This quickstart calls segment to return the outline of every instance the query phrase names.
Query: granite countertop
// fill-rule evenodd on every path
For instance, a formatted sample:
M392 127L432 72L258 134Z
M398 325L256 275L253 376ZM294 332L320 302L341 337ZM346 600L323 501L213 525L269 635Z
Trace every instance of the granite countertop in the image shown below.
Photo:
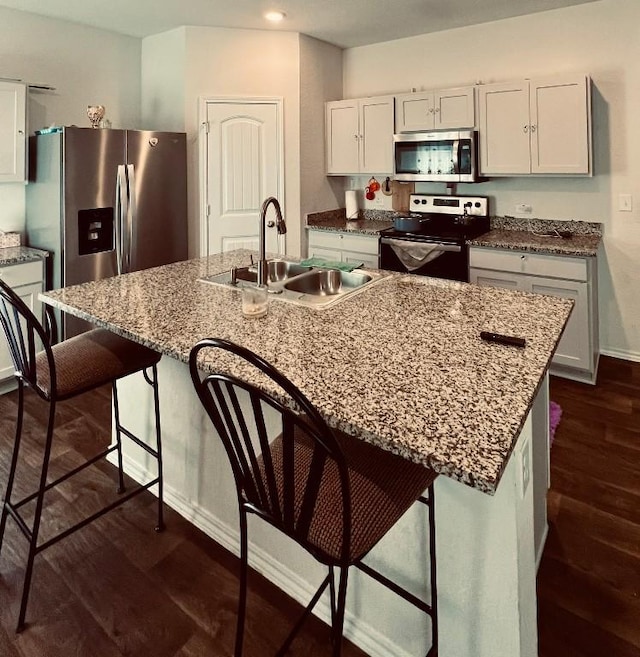
M467 242L471 246L517 250L550 254L588 257L596 256L602 237L602 224L598 223L568 220L524 219L509 217L491 217L491 231ZM351 233L355 232L376 235L381 231L392 226L395 213L386 211L360 211L359 219L347 221L344 208L335 210L308 214L306 224L308 229ZM562 230L572 233L570 237L564 238L559 235Z
M331 425L419 463L484 492L493 495L548 366L574 302L568 300L502 289L388 272L387 276L327 309L315 310L271 299L268 314L260 319L243 318L239 291L197 280L248 263L250 251L243 250L183 262L40 294L41 300L187 363L190 348L203 337L223 337L252 349L278 368L305 393ZM481 329L527 338L524 350L482 341L479 336ZM247 375L243 369L218 353L200 364L203 370L224 370ZM268 389L270 385L258 378L254 382Z
M392 213L381 211L378 212L374 211L359 212L359 219L347 221L345 209L343 208L331 211L308 214L306 218L306 227L310 229L354 233L359 233L377 236L381 230L391 227L393 224Z
M472 246L499 248L549 254L587 257L596 256L602 237L594 234L573 234L568 238L563 238L559 236L544 236L526 230L494 229L466 243Z
M34 261L46 258L50 254L46 251L29 247L19 246L8 247L0 248L0 266L4 266Z

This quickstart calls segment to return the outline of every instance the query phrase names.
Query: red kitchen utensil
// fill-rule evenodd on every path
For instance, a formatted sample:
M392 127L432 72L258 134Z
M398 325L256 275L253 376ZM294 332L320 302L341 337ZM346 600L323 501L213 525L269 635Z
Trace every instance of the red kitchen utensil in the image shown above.
M366 186L365 191L365 198L370 201L375 199L375 192L371 190L371 188Z
M380 190L380 183L377 181L375 177L372 177L369 181L369 189L374 193Z

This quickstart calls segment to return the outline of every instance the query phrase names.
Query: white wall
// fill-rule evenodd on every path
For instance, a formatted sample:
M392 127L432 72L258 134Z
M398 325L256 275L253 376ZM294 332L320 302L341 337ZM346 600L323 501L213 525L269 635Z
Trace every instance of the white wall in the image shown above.
M51 124L89 126L86 110L88 104L103 104L106 108L106 117L113 122L113 127L139 128L140 110L140 40L66 22L37 16L33 14L0 8L0 77L17 78L33 83L42 83L55 87L55 92L28 94L28 133ZM25 203L25 189L23 184L0 183L0 230L20 230L24 229Z
M300 163L301 217L309 213L344 206L343 185L342 180L326 176L324 137L325 125L324 101L336 100L342 97L343 78L342 73L342 50L329 44L304 35L300 35Z
M339 202L324 174L324 99L341 97L342 89L342 51L334 46L294 33L269 31L216 28L185 27L143 39L142 55L143 122L162 123L164 129L186 130L188 135L189 237L190 255L197 255L199 251L200 200L199 195L199 146L200 128L197 103L201 97L283 97L285 194L284 211L287 224L286 249L292 255L300 254L301 226L306 212L336 207Z
M484 83L565 72L585 72L593 79L594 153L595 177L574 180L565 178L520 178L498 179L477 186L459 185L459 193L475 193L490 196L493 215L514 214L515 204L524 202L533 206L533 216L554 219L575 219L603 222L605 230L604 248L599 261L601 348L603 352L640 361L640 295L637 290L640 277L640 120L640 2L627 0L603 0L597 2L439 33L346 50L344 54L344 98L471 84L480 81ZM633 212L618 212L618 196L621 192L633 194ZM421 191L443 192L442 185L421 185Z

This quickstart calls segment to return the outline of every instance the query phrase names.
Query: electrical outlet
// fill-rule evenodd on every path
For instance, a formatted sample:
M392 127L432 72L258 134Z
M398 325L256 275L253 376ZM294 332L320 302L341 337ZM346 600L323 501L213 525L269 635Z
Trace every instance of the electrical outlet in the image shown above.
M532 212L532 206L528 204L524 203L519 203L521 204L517 204L515 209L516 213L521 214L531 214Z
M632 210L632 194L619 194L618 201L619 201L618 206L618 211L631 212Z
M381 193L376 193L376 195L373 201L373 203L374 207L379 208L384 208L385 203L384 200L385 196Z

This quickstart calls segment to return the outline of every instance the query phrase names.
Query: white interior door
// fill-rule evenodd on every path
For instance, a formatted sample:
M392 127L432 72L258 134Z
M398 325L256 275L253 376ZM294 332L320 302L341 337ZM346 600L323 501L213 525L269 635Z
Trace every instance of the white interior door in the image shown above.
M281 101L240 101L212 100L206 102L206 122L208 129L205 148L206 250L207 254L219 253L239 248L257 249L260 207L265 198L275 195L284 207L282 163ZM276 227L268 227L266 231L266 251L279 251Z

